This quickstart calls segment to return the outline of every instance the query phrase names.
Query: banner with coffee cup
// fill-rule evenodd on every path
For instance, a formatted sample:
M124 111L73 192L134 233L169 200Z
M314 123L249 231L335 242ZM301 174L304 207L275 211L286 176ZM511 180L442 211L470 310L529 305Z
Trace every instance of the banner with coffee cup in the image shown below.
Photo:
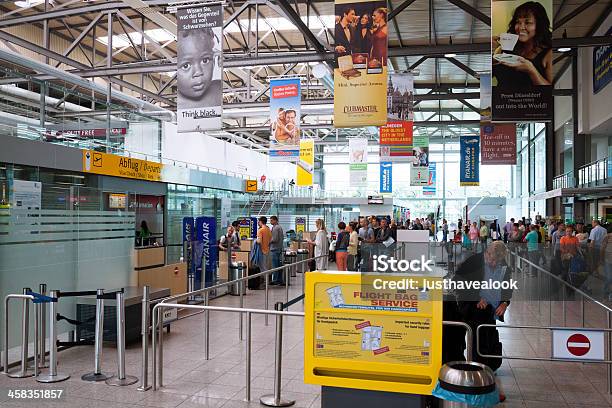
M177 22L177 114L178 132L188 132L210 130L217 130L222 128L222 118L223 86L222 77L223 49L222 45L223 9L221 4L216 5L182 8L178 9L176 14Z
M345 127L380 126L385 125L387 121L387 90L388 12L385 1L355 0L336 0L335 5L336 22L335 29L335 53L338 67L334 69L334 127L339 128Z
M492 96L491 117L492 121L551 121L553 113L553 95L552 26L553 7L552 0L527 1L523 0L492 0Z
M301 87L300 78L290 78L288 79L278 79L270 81L270 114L271 134L269 154L270 161L288 161L295 162L299 160L300 154L300 134L301 106Z

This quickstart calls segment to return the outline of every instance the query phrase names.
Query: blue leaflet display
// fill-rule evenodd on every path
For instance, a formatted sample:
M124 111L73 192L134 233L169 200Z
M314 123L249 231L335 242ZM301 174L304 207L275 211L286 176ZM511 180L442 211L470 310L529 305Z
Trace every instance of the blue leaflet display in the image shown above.
M393 162L380 162L380 185L379 189L380 193L392 193L392 178Z
M480 138L477 136L460 136L460 186L479 186L479 167L480 145Z

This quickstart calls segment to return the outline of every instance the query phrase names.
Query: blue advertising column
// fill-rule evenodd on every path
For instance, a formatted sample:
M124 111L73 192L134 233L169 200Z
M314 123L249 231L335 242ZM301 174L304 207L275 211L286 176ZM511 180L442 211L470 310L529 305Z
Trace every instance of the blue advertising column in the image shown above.
M195 226L193 217L184 217L182 224L182 237L183 247L185 251L184 256L184 260L187 264L188 272L187 270L188 275L193 275L195 272L195 264L193 261L194 245L194 232ZM186 241L189 244L185 245Z
M195 258L195 288L212 286L216 271L218 253L216 245L216 221L215 217L197 217L195 221L195 234L196 242L194 254ZM205 265L201 265L204 258L206 261Z

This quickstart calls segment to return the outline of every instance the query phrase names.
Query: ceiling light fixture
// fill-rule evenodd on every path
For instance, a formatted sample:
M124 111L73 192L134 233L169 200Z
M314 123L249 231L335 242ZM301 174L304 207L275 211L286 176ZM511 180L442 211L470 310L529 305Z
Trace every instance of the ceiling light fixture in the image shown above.
M444 57L449 58L453 58L457 56L457 54L455 53L450 52L445 54L444 53ZM449 36L449 46L451 46L453 45L452 36Z

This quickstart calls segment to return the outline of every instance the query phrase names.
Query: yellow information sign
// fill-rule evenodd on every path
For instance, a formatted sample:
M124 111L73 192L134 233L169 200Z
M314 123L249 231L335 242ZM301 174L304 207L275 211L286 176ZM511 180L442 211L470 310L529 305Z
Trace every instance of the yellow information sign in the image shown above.
M160 163L126 157L89 150L83 150L83 172L103 175L120 177L152 181L162 181L162 173L164 165Z
M395 280L409 278L384 275L365 275L357 273L330 273L314 272L306 275L305 334L305 382L329 386L429 395L433 391L441 364L442 314L441 291L412 289L402 290L377 290L372 279ZM415 281L422 284L424 277L412 276ZM427 277L431 281L440 279Z
M258 190L258 181L256 180L246 180L246 192L257 192Z
M300 142L300 153L299 160L297 164L297 186L312 186L313 182L314 162L314 139L302 139Z

